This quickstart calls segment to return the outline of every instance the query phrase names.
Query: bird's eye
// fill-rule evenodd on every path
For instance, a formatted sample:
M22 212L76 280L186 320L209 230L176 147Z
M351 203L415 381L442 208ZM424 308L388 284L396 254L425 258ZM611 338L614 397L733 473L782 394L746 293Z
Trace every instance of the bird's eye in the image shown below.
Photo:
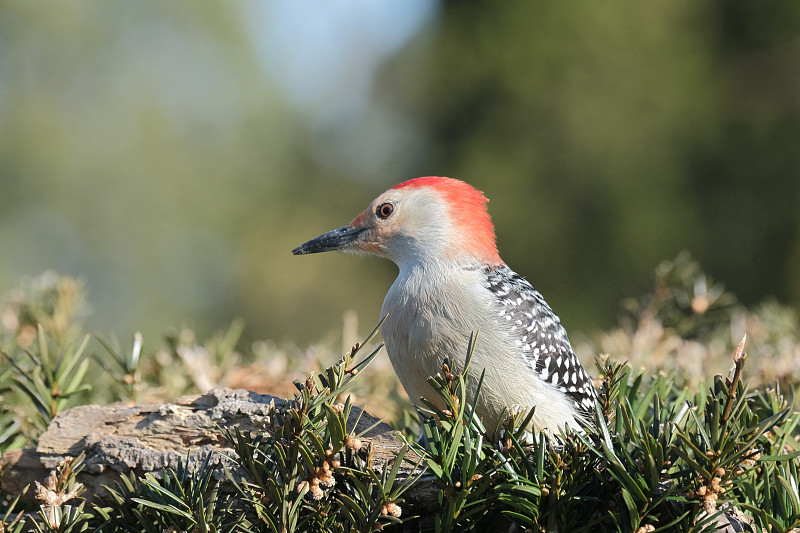
M394 206L390 203L383 203L377 207L376 214L379 218L384 219L388 218L392 214L394 210Z

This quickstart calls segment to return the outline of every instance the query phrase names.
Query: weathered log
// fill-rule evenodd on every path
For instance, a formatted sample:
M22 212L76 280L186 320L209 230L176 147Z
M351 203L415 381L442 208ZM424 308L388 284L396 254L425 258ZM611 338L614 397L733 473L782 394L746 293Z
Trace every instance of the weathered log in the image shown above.
M86 488L88 496L101 500L109 496L103 485L112 487L121 474L132 472L138 475L161 472L165 468L175 468L180 460L191 467L210 453L217 479L226 482L223 467L230 468L236 474L236 465L228 458L235 455L218 427L236 427L243 432L264 432L267 425L271 403L279 408L287 405L286 400L247 391L222 388L203 395L182 397L172 404L127 406L119 404L104 406L89 405L68 409L56 417L42 436L36 448L8 452L0 458L0 490L12 496L21 493L25 486L44 481L52 469L65 459L85 454L85 467L77 478ZM388 425L357 408L352 408L347 427L359 434L374 424L360 439L372 446L373 464L378 469L383 468L403 446L403 442ZM435 486L431 477L422 477L406 495L410 507L420 510L431 506L435 499ZM414 464L405 460L397 477L402 480L413 474Z

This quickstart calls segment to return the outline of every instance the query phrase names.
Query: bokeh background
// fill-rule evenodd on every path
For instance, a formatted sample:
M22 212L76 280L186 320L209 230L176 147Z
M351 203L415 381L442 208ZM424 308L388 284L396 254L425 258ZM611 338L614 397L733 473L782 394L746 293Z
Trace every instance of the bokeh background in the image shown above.
M57 2L9 0L0 3L0 293L50 269L83 279L93 311L85 320L90 331L160 336L166 326L191 326L203 335L243 317L245 338L304 343L341 336L344 312L353 311L360 321L342 341L350 344L372 329L396 269L389 262L334 254L293 258L291 248L348 221L376 195L396 183L423 174L463 178L488 194L503 258L545 294L571 332L606 328L615 323L621 298L645 291L657 263L686 249L747 305L771 297L795 307L800 301L800 8L797 1L539 2L344 0Z

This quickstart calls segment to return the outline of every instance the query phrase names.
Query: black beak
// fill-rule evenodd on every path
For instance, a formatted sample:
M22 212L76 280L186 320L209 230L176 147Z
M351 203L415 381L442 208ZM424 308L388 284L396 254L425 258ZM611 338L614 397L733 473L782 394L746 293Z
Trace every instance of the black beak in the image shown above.
M348 225L341 228L330 231L311 240L299 246L292 250L292 254L297 255L302 255L330 251L339 250L356 241L361 234L367 229L363 227L356 227Z

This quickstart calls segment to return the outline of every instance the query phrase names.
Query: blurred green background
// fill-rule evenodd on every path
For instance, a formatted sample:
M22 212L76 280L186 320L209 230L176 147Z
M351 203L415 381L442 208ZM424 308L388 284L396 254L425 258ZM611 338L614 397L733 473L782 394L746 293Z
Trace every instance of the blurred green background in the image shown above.
M488 194L503 258L544 293L570 330L592 331L615 323L621 297L643 293L657 263L687 249L747 305L769 296L797 306L800 297L800 4L795 1L526 2L443 2L431 0L232 1L227 2L21 1L0 2L0 293L18 285L21 278L51 269L83 278L93 310L86 323L91 331L159 336L167 325L191 325L202 335L244 317L246 339L269 338L304 343L341 334L343 312L354 309L361 321L354 342L373 327L396 267L385 261L332 254L294 258L289 250L308 239L347 222L384 189L420 174L463 178Z

